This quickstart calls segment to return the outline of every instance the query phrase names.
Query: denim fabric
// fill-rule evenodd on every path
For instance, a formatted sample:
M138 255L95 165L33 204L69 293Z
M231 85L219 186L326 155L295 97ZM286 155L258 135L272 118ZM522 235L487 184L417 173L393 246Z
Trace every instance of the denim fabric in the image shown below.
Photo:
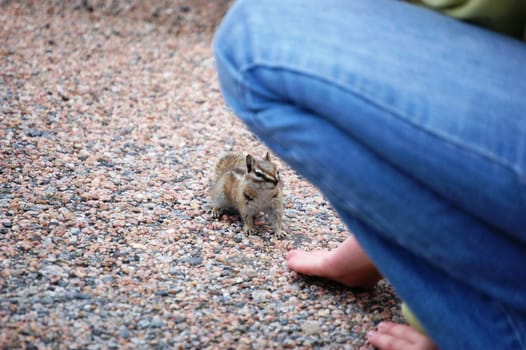
M225 99L239 117L278 155L320 188L381 271L404 299L432 337L444 349L526 349L526 160L526 45L522 42L487 31L402 2L387 0L292 0L282 1L236 1L216 33L214 44L218 73Z

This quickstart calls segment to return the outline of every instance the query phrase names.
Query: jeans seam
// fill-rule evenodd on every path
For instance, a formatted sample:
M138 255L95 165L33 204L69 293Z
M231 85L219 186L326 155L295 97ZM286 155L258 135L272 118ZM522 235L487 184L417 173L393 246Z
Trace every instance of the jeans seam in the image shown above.
M495 302L497 307L498 307L505 318L506 324L513 335L513 339L511 340L516 344L513 344L513 349L517 349L517 348L526 350L526 345L522 340L520 334L520 332L515 325L515 323L508 313L506 306L505 306L500 303Z

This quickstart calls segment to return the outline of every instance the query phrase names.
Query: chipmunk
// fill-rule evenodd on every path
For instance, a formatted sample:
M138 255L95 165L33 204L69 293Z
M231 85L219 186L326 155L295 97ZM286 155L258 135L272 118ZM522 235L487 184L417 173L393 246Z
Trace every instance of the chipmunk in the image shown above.
M229 153L221 157L215 165L215 177L211 192L211 196L213 204L212 216L216 218L220 216L223 210L234 210L239 213L244 223L243 229L249 234L254 233L254 220L262 212L268 215L273 226L275 237L282 238L287 234L281 230L283 207L282 185L276 165L272 163L268 151L264 158L255 158L249 154L245 156L241 154Z

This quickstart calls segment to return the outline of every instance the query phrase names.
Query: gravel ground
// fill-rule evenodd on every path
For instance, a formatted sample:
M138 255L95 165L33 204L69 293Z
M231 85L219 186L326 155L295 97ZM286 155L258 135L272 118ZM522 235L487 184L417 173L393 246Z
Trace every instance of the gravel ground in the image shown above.
M333 248L349 234L320 193L281 162L281 173L285 183L284 229L290 234L285 240L274 240L262 224L258 234L247 237L238 218L231 215L212 221L207 195L211 169L218 155L226 149L263 155L266 149L223 104L215 74L210 42L214 29L228 5L228 1L0 1L0 201L0 342L2 349L76 349L279 348L370 348L365 342L365 333L383 319L400 320L399 303L390 286L384 281L370 291L352 290L318 279L299 276L286 268L284 255L295 246L306 249Z

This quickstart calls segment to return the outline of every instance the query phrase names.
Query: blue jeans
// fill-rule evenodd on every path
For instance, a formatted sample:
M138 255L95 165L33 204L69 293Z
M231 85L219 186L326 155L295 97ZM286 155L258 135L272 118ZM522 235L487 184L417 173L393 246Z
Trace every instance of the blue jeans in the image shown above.
M318 187L330 201L384 276L388 279L441 349L526 349L526 44L406 3L389 0L248 0L235 2L217 32L214 43L218 74L226 102L245 123L278 155Z

